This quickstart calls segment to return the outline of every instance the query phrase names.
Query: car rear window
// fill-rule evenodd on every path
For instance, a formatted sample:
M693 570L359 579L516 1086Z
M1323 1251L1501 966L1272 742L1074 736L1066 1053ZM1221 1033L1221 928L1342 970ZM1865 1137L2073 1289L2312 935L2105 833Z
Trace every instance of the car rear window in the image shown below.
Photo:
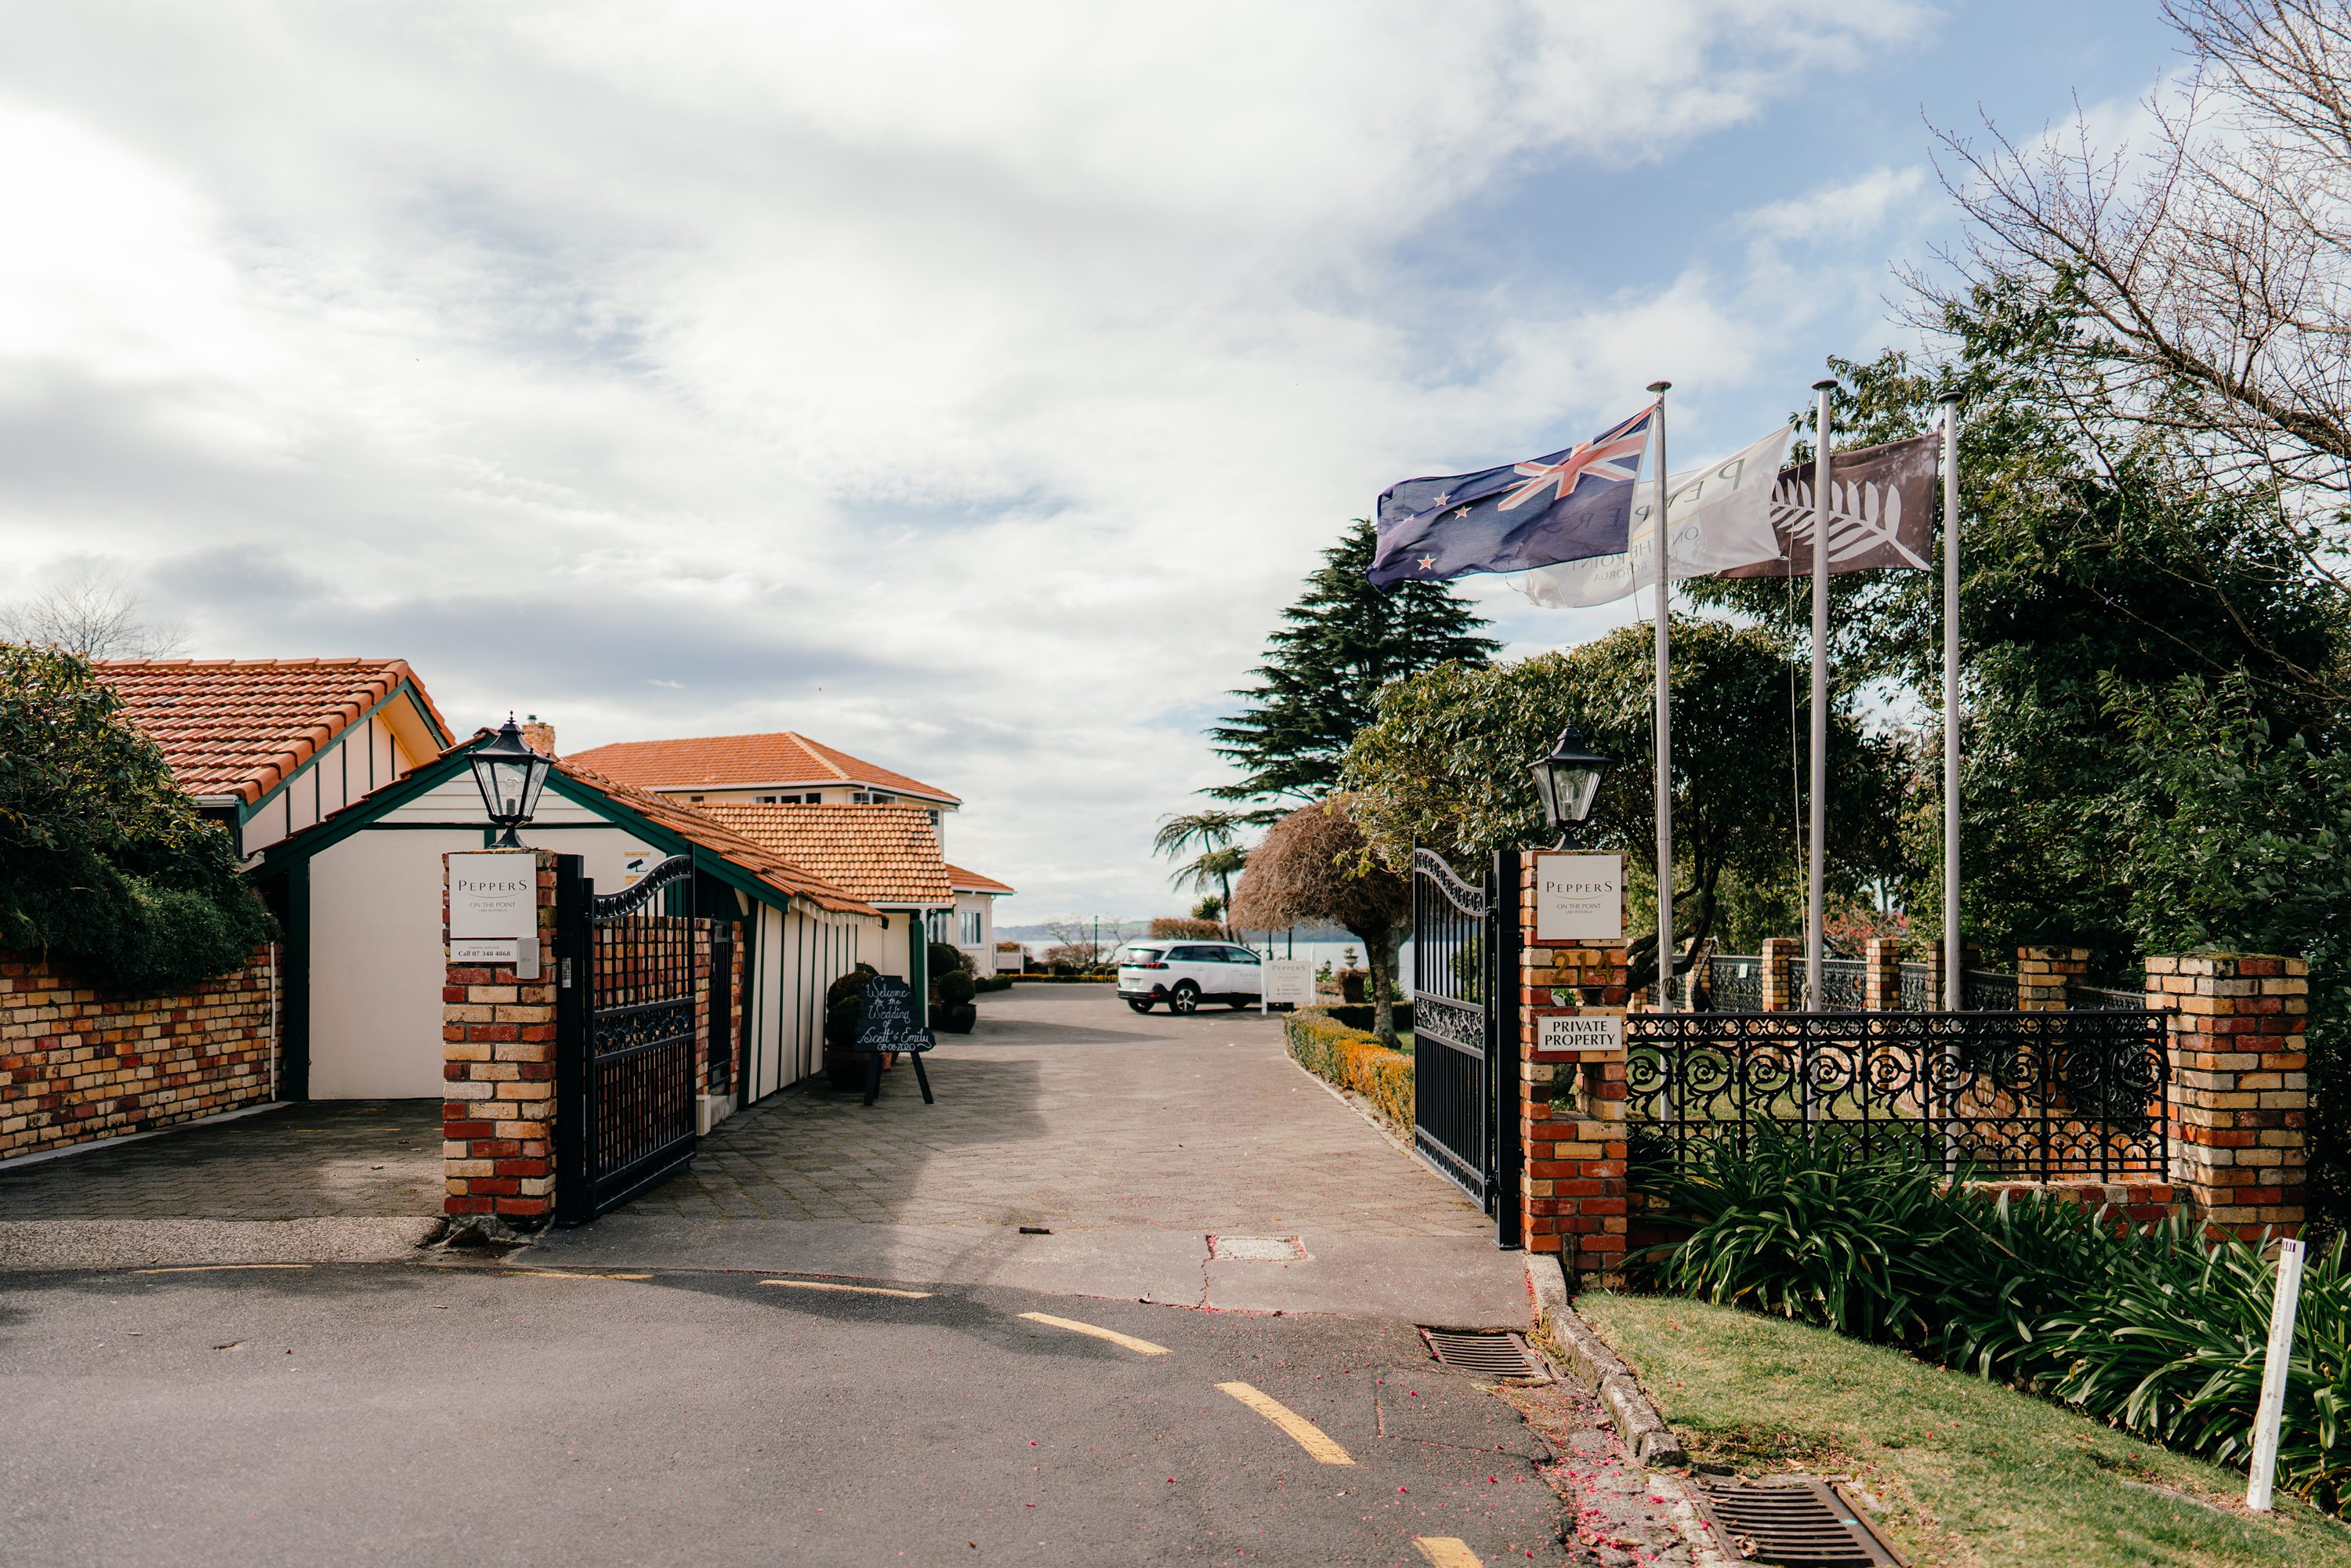
M1155 946L1130 946L1123 950L1120 958L1120 963L1130 965L1149 963L1159 961L1165 949Z

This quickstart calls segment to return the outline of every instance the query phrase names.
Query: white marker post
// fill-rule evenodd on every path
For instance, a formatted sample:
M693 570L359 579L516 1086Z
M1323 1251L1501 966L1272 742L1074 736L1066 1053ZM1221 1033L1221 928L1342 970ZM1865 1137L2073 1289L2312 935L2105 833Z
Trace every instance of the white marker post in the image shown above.
M2246 1504L2252 1511L2269 1511L2273 1505L2273 1483L2305 1249L2303 1241L2290 1239L2281 1241L2268 1345L2265 1355L2262 1389L2255 1419Z

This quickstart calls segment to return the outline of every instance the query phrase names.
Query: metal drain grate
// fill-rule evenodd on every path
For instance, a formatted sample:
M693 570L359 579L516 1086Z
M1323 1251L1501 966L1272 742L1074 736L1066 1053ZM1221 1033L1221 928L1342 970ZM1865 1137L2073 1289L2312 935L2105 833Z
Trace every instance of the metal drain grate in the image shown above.
M1513 1333L1484 1333L1424 1328L1420 1331L1434 1357L1442 1364L1482 1374L1507 1377L1548 1379L1549 1372L1530 1355L1521 1336Z
M1723 1542L1747 1561L1792 1568L1847 1568L1851 1565L1902 1565L1899 1558L1841 1488L1815 1478L1792 1477L1769 1484L1700 1482L1696 1489L1697 1502Z

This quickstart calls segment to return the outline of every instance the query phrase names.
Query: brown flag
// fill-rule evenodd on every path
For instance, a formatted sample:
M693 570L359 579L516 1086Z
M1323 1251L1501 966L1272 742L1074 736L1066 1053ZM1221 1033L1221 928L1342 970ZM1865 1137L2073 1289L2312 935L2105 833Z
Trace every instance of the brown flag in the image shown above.
M1932 507L1939 437L1929 434L1832 455L1829 570L1832 574L1876 568L1927 570L1930 565ZM1810 575L1813 570L1812 536L1816 516L1813 464L1781 469L1771 498L1771 514L1780 558L1723 570L1717 575L1731 578L1772 578Z

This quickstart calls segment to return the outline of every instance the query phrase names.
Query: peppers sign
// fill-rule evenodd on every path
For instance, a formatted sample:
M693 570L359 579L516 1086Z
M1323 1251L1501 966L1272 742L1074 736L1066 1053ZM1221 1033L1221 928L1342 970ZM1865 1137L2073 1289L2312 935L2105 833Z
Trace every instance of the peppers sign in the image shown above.
M537 865L535 856L488 852L459 852L449 855L449 935L452 939L519 939L538 936Z
M1622 857L1616 854L1548 852L1534 856L1537 901L1534 940L1540 943L1591 943L1613 945L1623 941Z

